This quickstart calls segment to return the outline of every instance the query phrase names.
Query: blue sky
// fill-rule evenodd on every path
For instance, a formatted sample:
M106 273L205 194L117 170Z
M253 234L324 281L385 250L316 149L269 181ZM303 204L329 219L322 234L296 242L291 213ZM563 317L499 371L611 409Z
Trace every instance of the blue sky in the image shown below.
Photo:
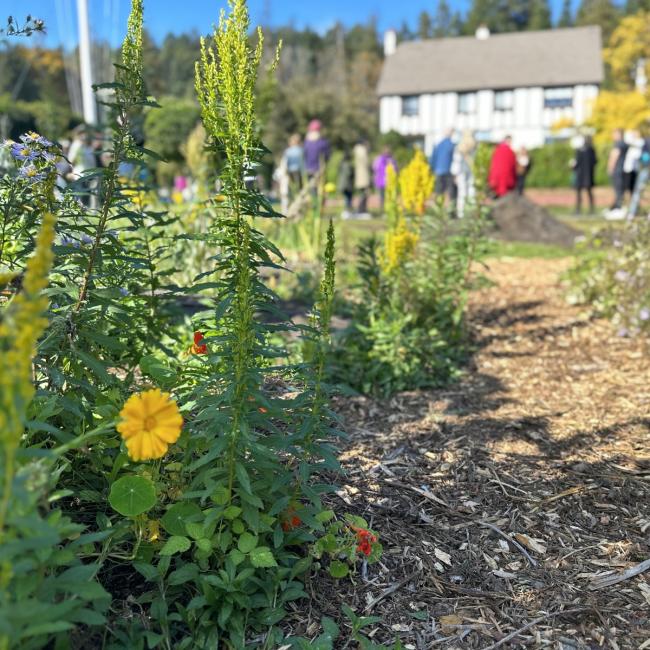
M272 26L292 23L298 27L309 26L318 31L324 31L338 20L348 24L365 21L371 15L377 16L381 30L393 26L399 27L404 20L414 25L418 14L423 9L433 11L438 3L434 0L334 0L249 0L253 23L258 23L270 14ZM220 8L226 5L225 0L145 0L145 7L147 28L158 40L171 31L178 33L194 30L201 32L209 31L209 26L218 19ZM22 19L27 12L46 21L48 32L45 42L51 45L74 38L76 19L76 0L2 0L2 15L9 14ZM91 28L97 37L108 38L117 44L121 39L130 2L126 0L88 0L90 13ZM470 4L470 0L449 0L453 8L464 12ZM555 13L560 12L561 0L550 0Z

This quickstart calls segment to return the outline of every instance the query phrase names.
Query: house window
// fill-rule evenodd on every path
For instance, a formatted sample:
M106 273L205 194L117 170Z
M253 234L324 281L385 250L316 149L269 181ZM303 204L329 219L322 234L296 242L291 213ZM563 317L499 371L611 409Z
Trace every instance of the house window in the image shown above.
M499 90L494 92L494 111L509 111L513 109L514 105L514 92L511 90Z
M458 96L458 114L472 114L476 113L477 99L477 93L469 92L467 93L460 93Z
M419 96L415 95L411 96L406 96L402 97L402 116L415 116L419 115Z
M573 87L556 87L554 88L546 88L544 91L544 108L563 108L572 107L573 103Z

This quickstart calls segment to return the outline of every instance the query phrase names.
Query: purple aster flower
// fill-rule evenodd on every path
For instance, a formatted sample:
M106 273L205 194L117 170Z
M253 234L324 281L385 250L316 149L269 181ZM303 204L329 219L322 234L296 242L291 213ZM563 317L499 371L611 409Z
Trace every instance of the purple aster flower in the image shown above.
M92 237L86 234L82 234L81 240L82 244L89 245L93 243L93 241L94 241Z
M124 297L125 297L129 295L129 290L123 287L120 287L119 290L120 294Z
M639 320L643 322L650 320L650 308L645 308L645 307L640 310L639 315Z
M628 337L630 335L630 331L626 328L624 327L620 327L617 333L618 337L624 338Z
M32 144L37 142L41 136L37 133L33 131L27 133L20 136L20 140L24 143Z
M628 280L629 278L629 273L623 270L618 270L615 274L615 279L619 282L624 282Z
M13 158L17 160L24 161L31 161L35 160L38 156L38 152L31 149L26 145L21 143L15 143L11 145L10 151Z
M31 182L36 182L44 180L46 178L46 174L37 170L34 166L30 164L26 164L21 167L19 171L19 175L23 178Z
M53 143L51 142L46 138L42 136L39 136L36 141L38 144L44 147L49 147L53 146Z

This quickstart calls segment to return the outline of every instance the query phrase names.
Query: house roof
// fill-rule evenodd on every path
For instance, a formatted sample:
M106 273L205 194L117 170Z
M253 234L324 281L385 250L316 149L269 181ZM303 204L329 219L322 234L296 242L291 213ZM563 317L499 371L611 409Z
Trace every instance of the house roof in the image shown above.
M601 29L597 26L499 34L495 34L484 40L471 36L407 42L400 44L395 52L386 58L377 89L379 95L413 95L426 93L538 86L562 86L583 83L601 83L604 77L601 47Z

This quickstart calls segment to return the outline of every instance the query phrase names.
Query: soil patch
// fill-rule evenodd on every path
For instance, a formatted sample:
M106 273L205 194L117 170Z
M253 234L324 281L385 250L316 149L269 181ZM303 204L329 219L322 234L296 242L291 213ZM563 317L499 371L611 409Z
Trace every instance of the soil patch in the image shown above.
M543 207L534 203L525 197L513 193L505 196L494 202L491 212L491 217L496 229L495 236L508 241L521 241L556 245L570 248L575 244L576 238L582 234L568 225L557 220Z

